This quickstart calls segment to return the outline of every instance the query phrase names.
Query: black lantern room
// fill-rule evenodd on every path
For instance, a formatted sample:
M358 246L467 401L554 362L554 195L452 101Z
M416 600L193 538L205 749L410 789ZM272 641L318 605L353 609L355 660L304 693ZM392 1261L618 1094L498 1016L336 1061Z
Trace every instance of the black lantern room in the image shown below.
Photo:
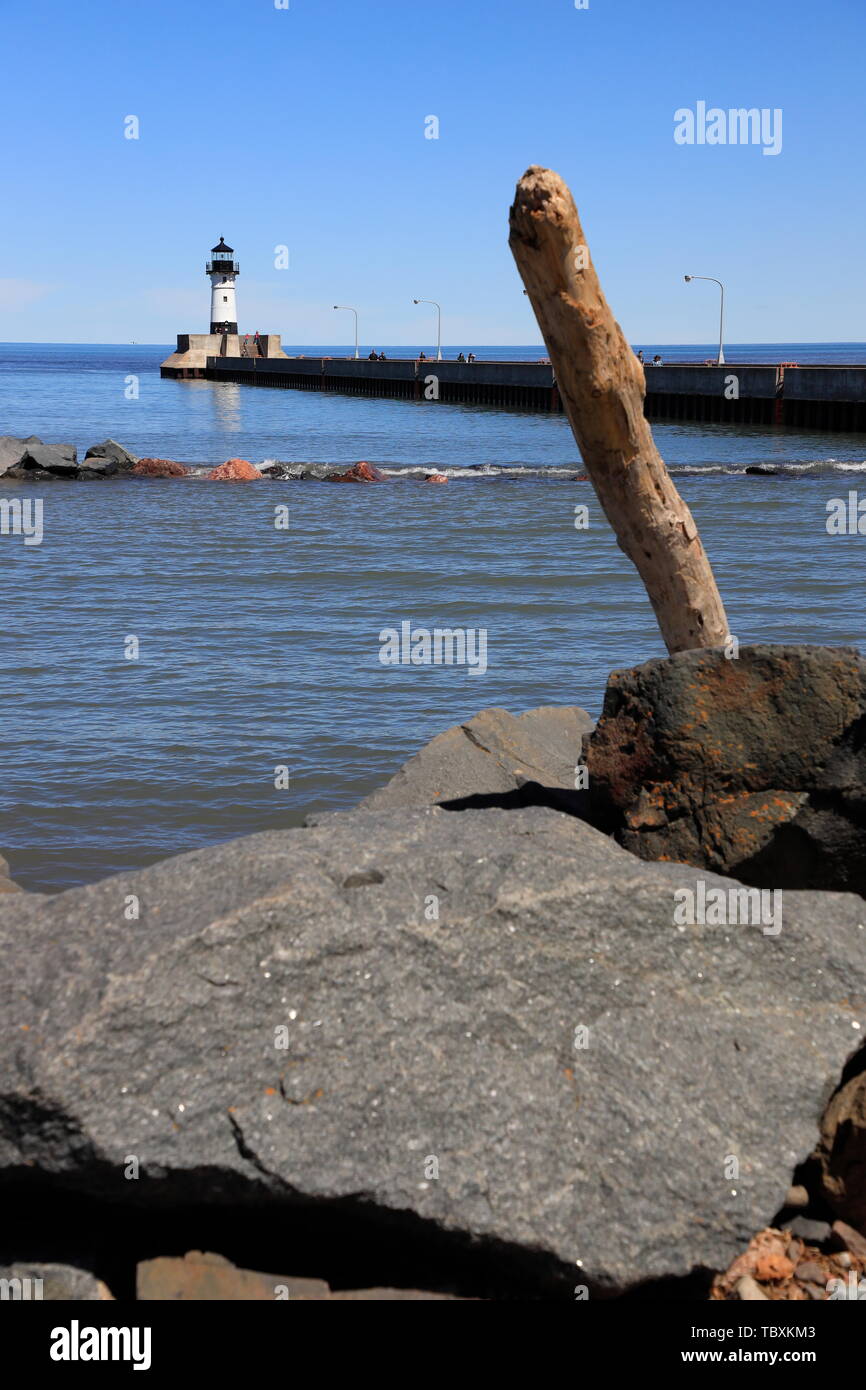
M211 259L206 264L206 274L219 274L219 273L235 275L239 273L239 263L234 260L234 250L226 244L224 239L221 235L219 243L211 249Z

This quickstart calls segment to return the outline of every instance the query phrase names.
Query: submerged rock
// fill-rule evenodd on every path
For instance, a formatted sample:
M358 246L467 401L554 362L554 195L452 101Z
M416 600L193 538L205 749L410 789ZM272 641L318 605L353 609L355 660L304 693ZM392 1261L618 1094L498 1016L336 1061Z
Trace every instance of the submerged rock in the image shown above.
M365 483L385 481L383 473L365 460L357 463L344 473L327 475L328 481L346 483Z
M238 458L233 458L214 468L206 476L208 480L245 481L260 480L264 476L256 467L246 460Z
M728 660L721 649L689 651L610 675L602 715L586 746L592 820L640 858L675 860L730 874L750 884L775 888L812 887L866 892L866 745L866 664L854 649L801 646L743 646L735 659Z
M461 1252L482 1247L539 1272L570 1300L576 1283L611 1292L661 1277L725 1268L783 1204L794 1170L814 1146L821 1104L849 1057L866 1004L862 900L841 894L786 893L783 932L774 938L757 927L683 928L674 924L674 890L708 877L681 866L644 863L575 817L536 807L514 811L364 810L321 817L309 828L259 834L52 897L23 894L0 898L0 1022L0 1177L18 1181L16 1203L41 1201L39 1181L117 1202L119 1211L177 1204L266 1204L282 1249L290 1248L292 1217L303 1204L310 1220L363 1214L368 1238L400 1228L415 1248L448 1239L458 1270ZM130 1154L140 1161L138 1181L126 1180ZM125 918L131 894L139 905L138 921Z
M191 471L185 466L171 460L154 458L142 458L137 461L132 470L133 475L162 478L187 476Z

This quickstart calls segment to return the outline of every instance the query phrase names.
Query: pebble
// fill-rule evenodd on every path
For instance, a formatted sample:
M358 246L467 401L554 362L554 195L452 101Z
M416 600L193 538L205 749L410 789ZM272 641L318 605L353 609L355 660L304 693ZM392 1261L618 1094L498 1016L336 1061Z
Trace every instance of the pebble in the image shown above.
M809 1204L809 1195L807 1189L801 1185L796 1185L789 1188L785 1202L785 1207L791 1209L805 1209Z
M737 1297L742 1301L769 1301L768 1296L751 1276L745 1275L738 1280L735 1290Z
M829 1223L815 1220L798 1215L790 1224L789 1228L792 1234L798 1236L808 1243L819 1246L825 1243L831 1236L831 1228Z
M836 1241L853 1254L861 1258L866 1258L866 1239L856 1230L840 1220L833 1223L832 1233Z
M826 1287L811 1282L804 1285L805 1290L809 1299L813 1301L827 1301L828 1297Z

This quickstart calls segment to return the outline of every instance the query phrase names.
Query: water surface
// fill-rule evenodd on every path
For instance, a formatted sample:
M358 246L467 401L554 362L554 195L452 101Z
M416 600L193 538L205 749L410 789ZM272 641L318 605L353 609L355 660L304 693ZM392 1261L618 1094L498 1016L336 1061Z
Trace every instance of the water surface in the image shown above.
M298 823L310 810L347 807L383 781L431 735L491 705L519 711L544 703L581 705L598 714L608 670L665 654L642 585L615 543L587 484L570 480L580 463L567 423L558 416L159 380L156 369L167 348L5 348L0 352L0 431L86 445L110 435L140 453L211 464L228 457L345 462L364 457L394 470L394 481L369 488L294 481L221 486L194 480L110 480L100 483L6 484L4 494L43 498L43 545L26 548L20 536L0 535L4 627L0 695L0 846L24 886L53 890L255 830ZM830 537L825 530L826 501L866 482L866 437L680 423L653 426L656 439L697 519L739 641L862 644L866 537ZM380 630L407 619L417 625L486 628L489 668L483 676L455 667L384 667L378 659ZM429 488L411 473L426 464L446 468L450 485ZM574 506L589 503L590 529L574 530ZM290 530L274 527L276 504L289 504ZM123 398L125 376L141 380L138 402ZM754 463L780 468L778 476L745 475ZM273 784L279 766L291 769L288 791ZM123 658L129 636L139 639L139 660Z

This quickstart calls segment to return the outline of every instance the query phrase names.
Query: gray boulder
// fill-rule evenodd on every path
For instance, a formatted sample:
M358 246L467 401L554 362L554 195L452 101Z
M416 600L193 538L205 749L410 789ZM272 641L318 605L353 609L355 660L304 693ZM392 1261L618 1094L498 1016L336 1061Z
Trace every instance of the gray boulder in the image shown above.
M323 816L307 828L259 834L52 897L29 894L0 897L0 1179L28 1184L38 1214L42 1180L120 1203L118 1211L176 1203L268 1205L284 1263L292 1212L331 1222L364 1213L368 1241L399 1226L408 1246L452 1250L454 1271L466 1268L467 1251L492 1250L499 1270L522 1260L528 1281L570 1299L578 1283L597 1293L726 1266L783 1204L795 1169L816 1143L818 1116L859 1038L866 1005L863 901L840 894L785 893L783 930L770 936L758 926L691 927L674 924L674 890L736 886L679 865L644 863L575 817L544 808L452 812L437 807ZM479 1292L458 1275L423 1283L469 1295ZM137 1181L126 1178L131 1155L141 1163Z
M546 706L515 716L500 708L486 709L467 722L437 735L414 756L387 783L360 803L368 809L383 810L401 807L456 803L459 807L540 802L572 810L577 809L575 766L580 762L582 738L595 727L590 716L581 708Z
M25 469L27 473L38 471L58 476L75 476L78 470L77 451L74 445L68 444L28 443L27 452L20 465L19 472Z
M101 443L92 446L88 449L80 467L103 474L131 472L138 460L138 456L134 455L116 441L109 438Z
M12 881L10 874L9 865L4 856L0 855L0 894L14 892L18 892L22 891L18 885Z
M63 1264L16 1261L10 1265L0 1265L0 1281L5 1292L5 1298L17 1301L95 1301L110 1300L112 1296L107 1287L90 1272Z
M27 455L29 446L33 444L42 444L36 437L26 440L11 436L0 436L0 477L20 466Z
M80 461L75 476L79 479L86 480L103 478L113 476L121 472L127 472L132 470L121 469L116 461L110 457L94 456Z

